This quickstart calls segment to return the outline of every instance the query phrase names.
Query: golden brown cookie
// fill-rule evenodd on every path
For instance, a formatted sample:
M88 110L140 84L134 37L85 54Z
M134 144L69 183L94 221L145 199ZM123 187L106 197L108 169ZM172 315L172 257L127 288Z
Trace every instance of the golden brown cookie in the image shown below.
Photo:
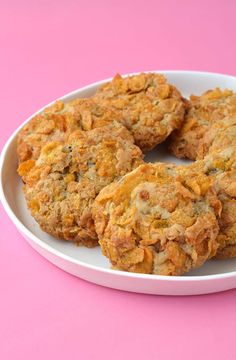
M96 229L103 254L109 258L114 268L127 271L163 275L180 275L203 264L208 259L215 255L218 246L216 239L218 232L217 216L221 213L221 204L211 186L211 179L199 171L195 171L190 168L166 164L157 163L140 165L137 169L126 175L118 182L105 187L96 198L92 211Z
M201 142L204 136L212 137L211 128L215 123L219 123L226 117L230 118L236 116L236 93L230 90L222 90L218 88L214 90L210 90L199 96L190 95L190 106L188 111L187 111L183 125L179 130L174 132L171 137L171 141L170 150L179 158L188 158L194 160L197 158L201 158L205 155L205 151L198 149L202 146ZM206 139L204 144L207 144Z
M141 74L123 78L117 74L112 81L102 86L97 92L94 98L99 104L119 112L124 121L123 123L131 132L134 137L136 144L144 151L150 150L167 138L174 129L180 128L184 118L186 103L179 92L174 86L167 83L166 79L163 75L151 73L141 73Z
M135 168L143 162L141 150L130 141L130 132L119 123L113 124L89 131L78 130L70 135L65 143L55 141L48 143L43 147L37 160L29 159L20 164L18 171L24 182L24 192L29 210L44 231L56 237L81 243L89 247L97 245L97 236L91 214L91 207L95 198L101 189Z
M210 130L206 132L199 144L198 155L198 159L202 159L209 153L214 153L220 151L229 147L236 146L236 115L233 116L225 117L222 121L214 123L211 127Z
M19 133L18 140L17 151L19 162L25 161L29 159L37 159L43 146L49 142L54 141L64 142L73 131L78 129L89 130L109 124L115 121L122 123L121 115L115 110L105 108L96 103L91 98L87 99L81 99L79 98L64 104L62 101L58 101L51 106L45 109L42 113L37 115L26 124Z
M202 160L195 162L190 166L197 171L203 171L208 177L212 178L217 195L222 204L222 212L219 221L220 230L217 239L219 246L216 257L221 258L236 257L236 146L232 146L222 150L216 151L211 153Z

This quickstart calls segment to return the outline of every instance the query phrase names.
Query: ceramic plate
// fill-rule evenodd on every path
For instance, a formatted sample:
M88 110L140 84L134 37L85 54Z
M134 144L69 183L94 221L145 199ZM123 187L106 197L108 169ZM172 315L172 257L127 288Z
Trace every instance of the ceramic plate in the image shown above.
M22 183L17 174L16 141L17 134L20 129L19 127L10 138L3 149L0 161L0 198L7 213L19 231L35 250L54 264L65 271L81 278L97 284L121 290L151 294L172 295L190 295L211 293L236 288L236 259L226 260L210 260L200 268L184 276L164 276L129 273L121 271L111 270L107 259L102 255L99 247L92 249L78 247L71 243L57 240L41 231L27 209L22 192ZM165 74L169 82L173 84L187 97L192 93L197 94L217 86L224 88L230 88L236 91L236 78L227 75L187 71L157 71ZM66 102L77 97L87 97L93 95L98 86L110 80L110 78L90 85L66 95L61 99ZM146 156L146 161L181 162L168 154L165 146L159 146ZM22 126L32 118L34 113Z

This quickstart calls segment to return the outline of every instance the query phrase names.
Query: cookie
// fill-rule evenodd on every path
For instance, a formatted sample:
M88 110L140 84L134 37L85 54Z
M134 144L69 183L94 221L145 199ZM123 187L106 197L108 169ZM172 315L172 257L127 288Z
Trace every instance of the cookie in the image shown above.
M118 111L123 119L123 123L131 132L134 137L136 145L140 147L142 151L146 152L165 140L171 133L175 129L179 129L183 121L186 107L186 103L177 89L172 85L168 84L166 79L163 75L151 73L141 73L141 74L122 78L120 75L116 75L112 81L99 88L94 98L97 103L113 110Z
M218 225L217 218L221 211L221 204L212 188L211 179L199 171L195 171L189 168L167 164L155 163L157 164L144 164L125 176L118 182L105 187L97 197L94 203L92 212L101 247L104 255L108 257L112 264L113 268L126 271L163 275L181 275L201 265L208 259L215 255L218 245L216 240L218 233Z
M96 103L91 98L87 99L81 99L79 98L64 104L62 101L58 101L51 106L45 109L42 113L37 115L26 124L18 134L18 138L17 151L19 162L22 162L31 159L37 159L43 146L52 141L58 141L63 143L72 132L79 129L87 131L99 127L110 124L114 122L122 122L120 114L114 110L105 108ZM133 137L130 134L130 139Z
M143 156L141 150L130 139L130 132L119 123L115 123L89 131L78 130L72 133L64 143L56 141L47 143L41 150L38 160L28 159L20 164L18 171L24 182L24 193L29 210L44 231L58 238L72 241L90 247L97 245L97 238L91 213L91 208L95 198L102 188L134 169L143 162Z
M198 159L202 159L208 154L218 152L229 147L236 146L236 116L226 117L223 120L212 125L210 131L206 132L199 144L198 155Z
M230 118L236 116L236 93L230 90L222 90L217 88L214 90L210 90L204 93L200 96L190 96L189 108L186 114L183 126L179 130L174 132L171 137L171 142L170 149L177 158L188 158L194 160L198 158L202 158L206 153L206 151L199 150L202 145L202 140L204 136L212 137L211 128L215 123L219 123L226 117ZM206 145L208 141L204 141Z
M220 230L217 239L219 246L216 256L218 258L227 258L236 256L236 148L234 145L223 150L215 151L204 158L204 160L198 161L190 166L197 171L202 171L213 180L213 185L218 197L222 204L222 210L220 218L218 219Z

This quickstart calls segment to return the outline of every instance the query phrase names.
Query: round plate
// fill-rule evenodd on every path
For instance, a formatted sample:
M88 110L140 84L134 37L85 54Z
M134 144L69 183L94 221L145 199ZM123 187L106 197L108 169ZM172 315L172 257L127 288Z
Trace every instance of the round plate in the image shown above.
M203 294L222 291L236 287L236 259L224 260L210 260L200 268L184 276L164 276L129 273L110 269L109 261L102 255L99 247L92 249L77 246L69 242L57 240L42 231L32 217L27 209L21 188L23 184L17 174L16 141L17 134L20 129L19 127L10 138L3 149L0 161L0 198L5 209L12 221L23 236L39 253L61 269L81 278L105 286L128 291L153 294L172 295L186 295ZM236 91L236 78L231 76L209 73L186 71L156 71L166 75L169 82L173 84L187 97L191 94L200 94L205 91L216 87L229 88ZM75 91L61 98L66 102L78 97L88 97L94 94L97 87L112 79L107 79ZM167 153L165 146L160 145L146 156L146 161L181 162ZM35 115L34 113L21 127Z

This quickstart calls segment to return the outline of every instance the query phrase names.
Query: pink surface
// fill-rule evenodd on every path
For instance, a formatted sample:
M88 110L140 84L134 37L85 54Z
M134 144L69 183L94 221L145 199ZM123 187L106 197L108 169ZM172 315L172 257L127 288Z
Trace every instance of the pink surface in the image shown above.
M10 0L0 3L0 33L1 125L0 148L19 124L33 112L50 101L78 87L114 75L117 71L122 73L156 69L188 69L214 71L236 75L235 21L236 5L235 0L193 1L174 0L138 1L89 1ZM56 268L31 249L17 232L1 207L0 224L1 229L0 242L0 360L35 359L160 359L236 359L235 339L236 321L236 290L208 296L188 297L163 297L126 293L100 287L73 277Z

